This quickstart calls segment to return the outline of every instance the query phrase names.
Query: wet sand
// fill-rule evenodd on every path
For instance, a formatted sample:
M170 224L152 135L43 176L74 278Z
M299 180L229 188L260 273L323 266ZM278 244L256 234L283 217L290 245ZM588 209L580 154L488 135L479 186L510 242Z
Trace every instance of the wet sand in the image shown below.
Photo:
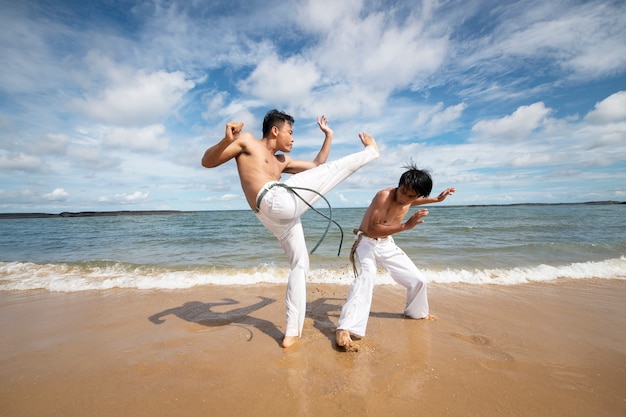
M284 285L204 286L185 290L165 291L122 290L58 293L40 291L0 292L0 416L309 416L581 416L626 416L626 280L586 280L516 286L430 285L429 300L436 321L402 319L404 291L398 286L376 286L367 336L359 342L359 353L340 352L334 345L334 331L348 286L309 284L307 317L303 337L296 345L285 350L279 347L284 327Z

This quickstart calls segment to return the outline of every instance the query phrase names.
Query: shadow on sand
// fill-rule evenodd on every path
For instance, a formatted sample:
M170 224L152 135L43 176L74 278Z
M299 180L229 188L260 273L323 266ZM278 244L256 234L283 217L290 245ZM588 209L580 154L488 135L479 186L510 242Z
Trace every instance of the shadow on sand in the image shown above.
M230 325L234 325L251 326L273 338L280 345L283 335L281 331L272 323L266 320L249 316L250 314L266 306L275 302L276 300L264 297L259 297L261 301L245 307L234 308L225 312L216 312L211 310L216 307L241 304L240 302L229 298L222 299L222 301L205 303L198 301L185 302L182 306L171 308L155 314L148 318L151 322L157 325L164 323L164 316L173 315L183 320L209 327L218 327ZM253 332L250 332L249 342L253 337Z

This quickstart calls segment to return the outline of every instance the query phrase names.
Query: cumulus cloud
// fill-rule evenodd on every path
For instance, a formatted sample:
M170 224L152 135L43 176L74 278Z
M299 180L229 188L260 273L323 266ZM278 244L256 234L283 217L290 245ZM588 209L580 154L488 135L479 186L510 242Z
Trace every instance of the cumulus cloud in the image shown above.
M0 171L12 171L35 172L41 171L42 167L42 161L37 157L23 153L7 154L0 154Z
M33 143L27 146L31 153L44 155L64 155L72 139L68 135L64 134L49 133L33 141Z
M163 136L165 129L164 125L158 124L153 125L146 126L139 128L127 128L119 127L113 129L104 136L103 141L105 146L114 148L155 153L167 150L169 142L167 138Z
M446 37L438 32L429 32L427 22L428 14L417 17L410 15L400 19L395 19L392 13L388 14L382 11L368 11L362 2L355 2L343 6L344 14L336 15L337 21L328 29L320 28L319 35L322 41L311 50L312 54L327 78L333 82L358 83L373 90L379 89L390 92L431 74L442 65L446 54L448 41Z
M626 37L625 2L591 1L585 2L558 0L550 2L529 0L496 4L485 14L486 2L472 3L479 6L474 17L481 26L488 29L483 32L463 32L464 24L455 35L465 40L453 43L444 82L460 84L467 94L485 96L494 99L545 94L554 86L553 82L587 82L621 74L626 66ZM459 23L467 23L465 13L473 8L469 5L463 14L455 16ZM537 83L539 79L544 79L542 84Z
M339 2L335 0L310 0L302 3L296 12L297 19L304 30L309 30L313 32L327 32L334 29L341 22L358 15L363 6L362 0L346 0Z
M433 106L419 112L416 121L416 127L421 128L420 136L426 137L435 135L453 128L452 124L461 117L467 106L465 103L460 103L456 105L444 108L444 104L440 102Z
M239 87L243 92L275 102L297 102L307 96L316 84L320 77L315 65L311 62L301 57L295 56L282 61L277 56L273 55L261 61L249 77L245 80L239 83Z
M103 88L95 91L85 98L78 98L73 100L72 104L75 109L82 112L93 120L114 125L131 126L139 126L158 122L169 115L181 100L184 94L194 87L195 83L186 79L185 74L180 71L169 72L161 70L152 72L141 70L136 70L124 65L117 65L107 58L93 53L89 58L102 74L99 81L105 84Z
M93 145L79 145L69 148L67 154L70 158L70 164L75 166L78 168L90 171L97 170L106 170L117 166L121 163L120 159L103 152L101 148Z
M626 91L620 91L595 104L594 109L586 115L585 120L586 121L593 124L602 124L622 121L626 121Z
M521 106L513 113L498 119L478 121L472 128L472 132L479 137L484 138L496 138L504 140L508 139L517 140L525 137L534 130L541 126L552 110L546 107L542 101L528 106Z
M136 191L135 193L129 194L122 193L111 196L102 196L98 198L98 201L104 203L134 203L141 202L147 200L149 196L149 192L144 192Z
M231 201L235 200L242 199L242 195L238 194L226 194L221 196L215 197L208 197L200 199L201 202L206 202L225 201Z
M56 188L51 192L43 195L43 198L47 200L54 201L62 201L67 199L69 195L63 188Z
M379 114L386 104L390 94L409 85L422 86L425 80L443 65L448 47L448 39L445 31L432 29L439 24L433 24L431 3L427 2L421 7L407 7L403 10L401 5L366 4L360 0L350 0L339 2L323 0L300 2L296 11L296 33L301 32L312 35L311 40L289 54L281 54L277 51L258 61L249 77L237 85L240 90L275 106L286 106L296 114L310 114L331 113L337 117Z

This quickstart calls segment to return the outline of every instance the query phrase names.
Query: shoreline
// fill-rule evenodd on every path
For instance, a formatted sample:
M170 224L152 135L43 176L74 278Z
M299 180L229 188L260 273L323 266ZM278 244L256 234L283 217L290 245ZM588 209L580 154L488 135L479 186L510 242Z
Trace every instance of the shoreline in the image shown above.
M334 345L334 330L349 287L331 284L308 284L307 315L302 340L286 350L279 347L284 327L284 285L218 286L209 285L182 290L116 290L55 293L44 291L0 291L0 391L1 415L108 416L112 415L161 416L201 415L242 416L340 415L345 416L413 415L446 416L613 416L626 414L623 383L626 372L626 280L587 279L508 286L452 284L430 284L429 298L434 321L402 319L404 289L394 285L376 286L367 335L361 340L359 353L340 352Z

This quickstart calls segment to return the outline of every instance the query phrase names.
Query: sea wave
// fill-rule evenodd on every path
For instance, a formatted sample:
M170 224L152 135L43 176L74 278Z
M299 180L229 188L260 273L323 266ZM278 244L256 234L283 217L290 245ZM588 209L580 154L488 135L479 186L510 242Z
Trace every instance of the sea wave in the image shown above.
M0 290L7 291L47 290L57 292L72 292L92 290L106 290L118 288L139 289L182 289L205 285L246 285L267 283L272 284L285 284L289 273L287 268L266 264L251 268L219 268L205 267L171 268L108 262L40 264L17 262L0 262ZM626 279L626 256L602 261L574 263L560 266L539 265L531 267L504 269L469 269L421 270L428 282L445 284L452 283L512 285L518 285L531 282L544 282L562 279ZM347 285L354 279L352 269L348 266L340 268L311 270L308 281L312 283L325 283ZM376 284L395 284L387 272L381 270Z

